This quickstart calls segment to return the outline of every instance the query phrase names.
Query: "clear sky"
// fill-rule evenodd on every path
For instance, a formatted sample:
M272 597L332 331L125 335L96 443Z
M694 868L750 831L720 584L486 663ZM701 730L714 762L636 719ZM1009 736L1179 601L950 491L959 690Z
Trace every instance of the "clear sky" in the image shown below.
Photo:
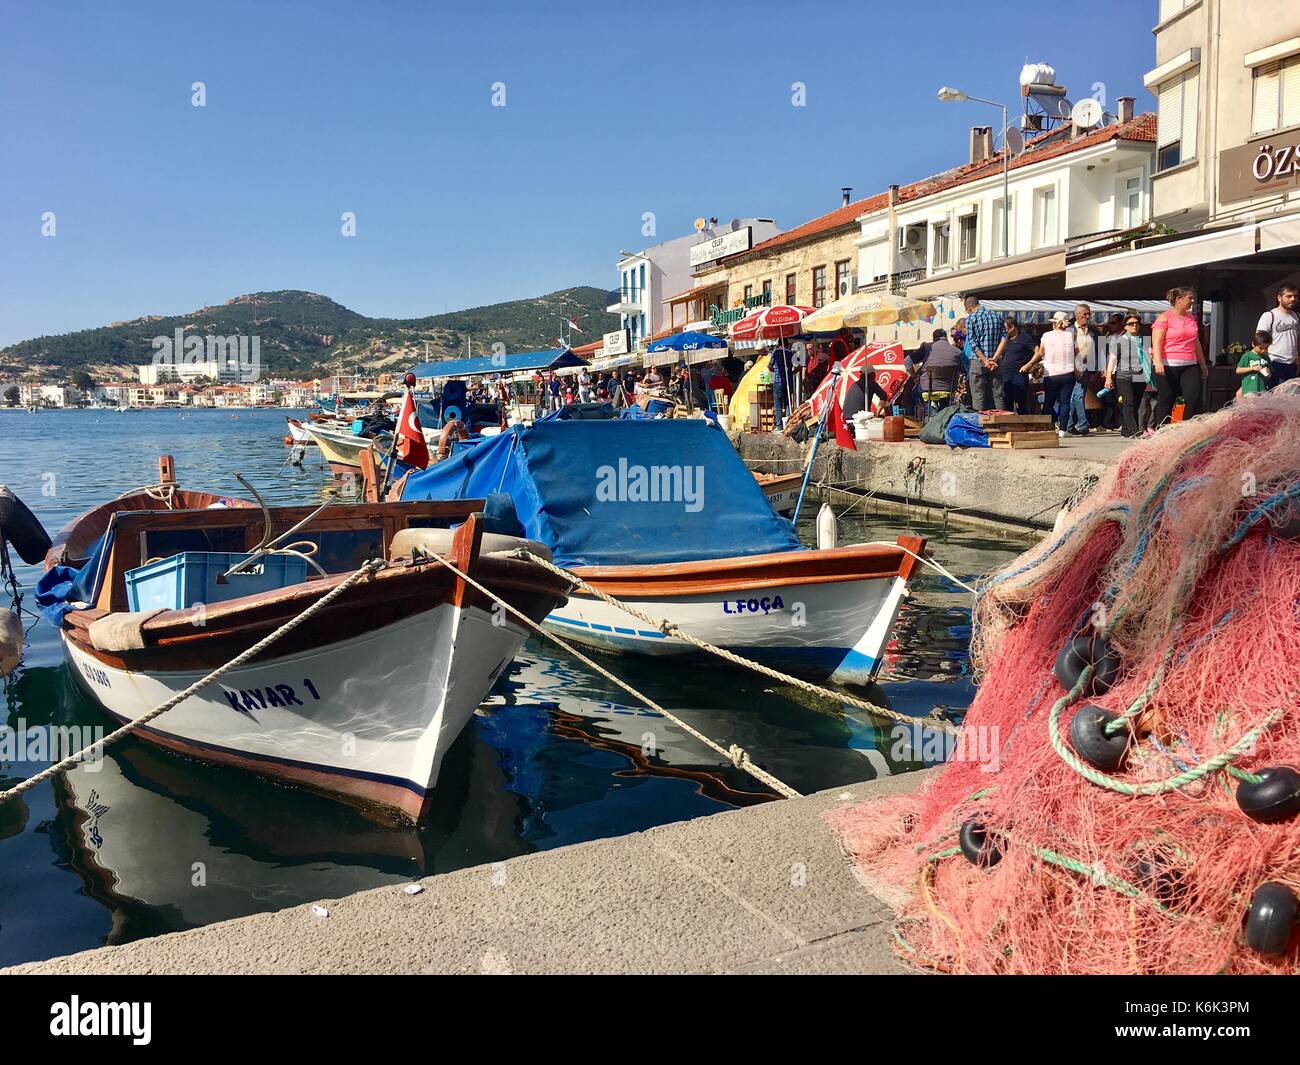
M683 235L697 216L773 218L786 229L837 206L842 184L861 197L964 161L968 126L999 119L989 107L938 102L934 93L944 83L1019 107L1018 74L1025 59L1050 61L1076 100L1102 82L1110 109L1119 95L1137 95L1139 111L1153 107L1140 76L1154 65L1155 0L928 0L924 3L824 2L459 2L64 3L0 1L0 344L156 313L181 313L246 292L288 288L316 290L366 315L407 317L531 296L579 283L615 288L617 252L643 248L642 215L655 212L658 240ZM356 215L356 237L340 235L345 210ZM191 105L195 81L206 85L206 107ZM806 85L806 106L792 106L794 82ZM44 213L54 212L55 237L41 235ZM491 105L496 82L505 85L505 107Z

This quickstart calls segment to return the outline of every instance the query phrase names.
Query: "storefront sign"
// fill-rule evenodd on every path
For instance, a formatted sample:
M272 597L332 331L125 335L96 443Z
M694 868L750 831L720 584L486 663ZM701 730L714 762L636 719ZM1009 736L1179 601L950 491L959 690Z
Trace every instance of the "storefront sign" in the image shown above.
M715 305L709 308L710 319L713 326L718 327L732 324L738 321L755 309L771 305L771 291L769 290L745 298L734 307L725 311Z
M628 329L620 329L603 335L602 342L603 356L610 357L629 353Z
M1300 187L1300 130L1275 137L1269 137L1220 152L1220 202L1229 203Z
M694 268L722 257L748 250L752 244L752 227L744 227L737 230L695 245L691 247L689 259L691 267Z

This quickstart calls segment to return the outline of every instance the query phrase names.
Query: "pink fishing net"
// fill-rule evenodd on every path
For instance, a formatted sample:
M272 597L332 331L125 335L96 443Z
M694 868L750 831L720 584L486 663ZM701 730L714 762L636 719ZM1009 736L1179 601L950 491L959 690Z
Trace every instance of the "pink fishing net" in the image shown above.
M1294 973L1300 954L1285 899L1300 893L1300 815L1269 822L1242 810L1237 791L1261 783L1266 767L1300 766L1300 613L1300 387L1294 384L1163 431L1129 450L1047 539L985 582L975 608L972 655L981 684L962 730L982 730L954 745L958 756L919 794L836 808L826 816L866 881L900 909L894 935L901 955L942 970L990 973ZM1067 689L1053 670L1058 654L1076 636L1100 635L1119 662L1110 690L1087 694L1102 662ZM1108 736L1128 745L1117 768L1101 769L1082 756L1070 730L1074 716L1090 704L1111 712ZM960 849L960 829L968 822L984 833L972 835L976 865ZM1255 893L1270 883L1272 910Z

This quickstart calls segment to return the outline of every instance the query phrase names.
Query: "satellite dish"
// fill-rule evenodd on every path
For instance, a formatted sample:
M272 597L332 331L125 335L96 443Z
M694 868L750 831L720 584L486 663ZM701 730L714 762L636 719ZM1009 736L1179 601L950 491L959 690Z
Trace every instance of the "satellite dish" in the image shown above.
M1104 116L1103 108L1097 100L1089 98L1080 101L1072 107L1070 114L1071 121L1081 129L1090 129L1096 127L1102 120Z
M730 230L734 232L740 227L740 220L735 218L730 220L729 225Z
M702 217L697 217L693 223L695 231L702 231L705 227L706 223L706 219Z
M1020 129L1010 126L1005 130L1004 141L1004 146L1013 156L1018 157L1022 155L1025 149L1025 144L1024 137Z

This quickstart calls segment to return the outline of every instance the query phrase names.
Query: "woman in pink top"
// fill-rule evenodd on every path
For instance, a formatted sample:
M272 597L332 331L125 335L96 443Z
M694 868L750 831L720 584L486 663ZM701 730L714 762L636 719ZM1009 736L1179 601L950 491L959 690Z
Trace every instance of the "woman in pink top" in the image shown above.
M1066 331L1071 318L1063 311L1057 311L1051 321L1052 329L1043 335L1033 358L1022 368L1026 375L1041 365L1045 374L1043 382L1044 398L1044 413L1053 414L1060 435L1064 436L1077 365L1077 356L1074 335Z
M1200 340L1199 322L1191 310L1197 296L1191 287L1179 287L1170 291L1167 298L1172 308L1159 316L1152 329L1154 375L1158 395L1155 422L1157 428L1169 420L1177 397L1182 395L1184 406L1184 421L1199 414L1202 408L1203 381L1208 375L1208 366Z

